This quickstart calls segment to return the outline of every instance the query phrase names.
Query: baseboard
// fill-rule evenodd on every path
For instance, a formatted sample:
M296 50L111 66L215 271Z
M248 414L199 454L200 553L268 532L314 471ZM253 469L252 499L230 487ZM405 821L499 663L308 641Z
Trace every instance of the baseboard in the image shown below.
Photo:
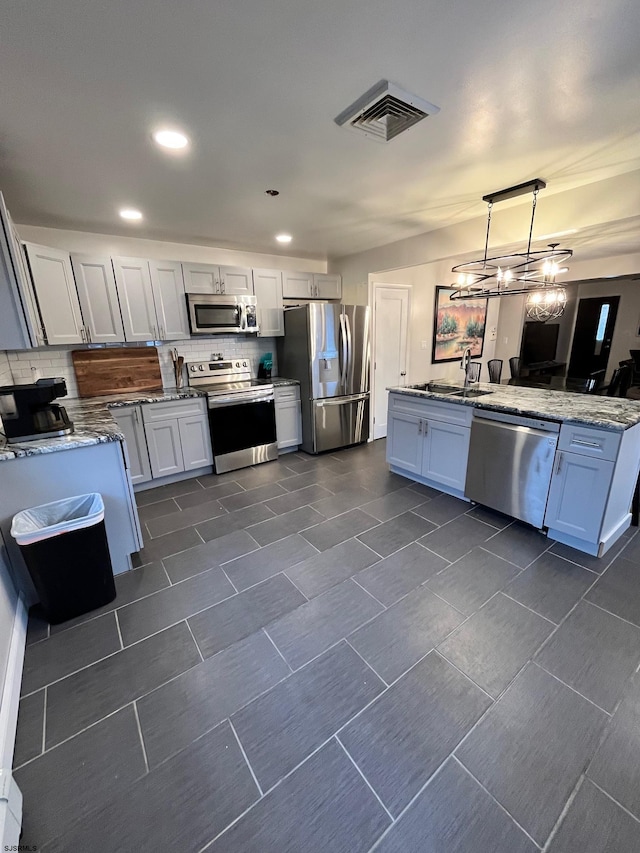
M429 479L417 474L409 473L405 470L393 465L389 465L389 471L405 478L410 481L419 484L427 486L433 489L458 498L467 502L471 503L470 499L466 497L463 491Z

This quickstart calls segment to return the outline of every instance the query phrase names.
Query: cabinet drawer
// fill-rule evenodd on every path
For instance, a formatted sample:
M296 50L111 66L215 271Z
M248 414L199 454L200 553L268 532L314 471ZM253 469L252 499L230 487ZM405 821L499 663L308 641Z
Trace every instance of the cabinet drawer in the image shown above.
M561 428L558 446L559 450L569 451L583 455L612 461L616 460L622 433L569 424L563 424Z
M274 395L276 404L282 402L286 402L300 399L300 387L296 385L294 386L274 386Z
M145 423L154 423L158 421L175 418L190 417L206 413L206 402L204 398L198 398L196 399L182 400L148 404L142 406L143 419Z
M470 426L473 418L473 407L467 405L451 404L430 398L422 398L411 395L393 393L389 394L389 411L414 415L419 418L425 418L463 426Z

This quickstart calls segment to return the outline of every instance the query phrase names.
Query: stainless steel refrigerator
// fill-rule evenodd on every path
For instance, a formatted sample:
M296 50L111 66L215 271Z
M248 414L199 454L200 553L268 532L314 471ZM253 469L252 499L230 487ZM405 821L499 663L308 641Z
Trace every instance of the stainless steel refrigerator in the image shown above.
M304 306L285 310L285 336L278 339L278 370L281 376L299 380L301 387L303 449L310 453L318 453L367 441L369 436L370 326L370 309L366 306L338 305L326 303L310 303Z

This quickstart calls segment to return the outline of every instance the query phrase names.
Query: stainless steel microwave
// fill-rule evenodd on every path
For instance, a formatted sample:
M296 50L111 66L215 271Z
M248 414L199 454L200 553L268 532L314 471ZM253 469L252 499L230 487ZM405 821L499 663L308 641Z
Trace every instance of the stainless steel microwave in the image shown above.
M191 335L231 334L236 333L250 334L259 332L257 319L256 302L256 296L242 296L186 293Z

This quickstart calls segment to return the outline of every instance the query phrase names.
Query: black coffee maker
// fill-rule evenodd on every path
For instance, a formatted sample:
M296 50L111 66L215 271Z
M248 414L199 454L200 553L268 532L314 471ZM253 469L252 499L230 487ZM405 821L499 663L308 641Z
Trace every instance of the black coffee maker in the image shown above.
M65 396L67 392L65 380L61 378L39 379L35 384L25 384L0 387L0 416L2 420L2 429L9 444L51 437L59 437L73 432L73 425L64 407L50 402L56 398Z

